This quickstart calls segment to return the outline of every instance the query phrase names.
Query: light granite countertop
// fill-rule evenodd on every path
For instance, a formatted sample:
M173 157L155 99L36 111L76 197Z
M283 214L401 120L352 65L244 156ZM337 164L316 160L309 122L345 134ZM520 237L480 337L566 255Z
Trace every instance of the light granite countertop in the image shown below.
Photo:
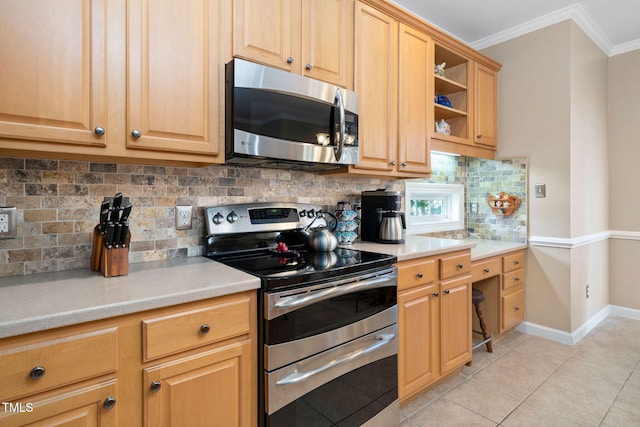
M194 257L165 261L131 264L129 274L125 276L105 278L98 272L82 270L40 274L0 279L0 338L91 321L256 289L260 288L260 280L256 277L203 257ZM471 248L472 261L527 248L527 244L473 239L458 240L409 235L403 244L384 244L360 241L349 246L355 249L392 255L401 261Z
M438 238L416 235L407 235L403 244L386 244L363 241L354 242L351 246L355 249L382 253L396 256L399 261L403 261L423 257L431 256L449 252L467 249L471 249L471 260L474 261L515 251L528 248L526 243L517 243L478 239L467 239L461 240Z
M164 261L130 264L129 275L107 278L103 277L100 273L88 270L77 270L0 279L0 338L122 315L225 295L260 288L260 282L258 278L203 257L195 257Z

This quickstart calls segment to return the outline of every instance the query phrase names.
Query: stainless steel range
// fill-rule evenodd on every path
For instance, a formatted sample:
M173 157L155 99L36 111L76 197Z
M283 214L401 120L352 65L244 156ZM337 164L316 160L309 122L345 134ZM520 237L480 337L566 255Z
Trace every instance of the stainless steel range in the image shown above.
M304 229L315 219L314 225L325 220L320 206L292 203L262 203L209 207L205 209L207 232L207 257L260 277L262 285L259 294L258 312L259 338L258 352L259 414L260 426L393 426L399 424L397 389L397 270L394 266L396 257L338 247L332 252L311 252L306 250Z

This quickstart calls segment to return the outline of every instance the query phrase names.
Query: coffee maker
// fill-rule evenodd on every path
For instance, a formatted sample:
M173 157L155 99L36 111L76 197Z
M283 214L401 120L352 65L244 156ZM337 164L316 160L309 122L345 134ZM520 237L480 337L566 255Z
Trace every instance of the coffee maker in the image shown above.
M393 191L382 189L371 191L365 191L361 193L361 240L383 243L404 243L404 237L406 226L404 214L402 211L402 197L400 191Z

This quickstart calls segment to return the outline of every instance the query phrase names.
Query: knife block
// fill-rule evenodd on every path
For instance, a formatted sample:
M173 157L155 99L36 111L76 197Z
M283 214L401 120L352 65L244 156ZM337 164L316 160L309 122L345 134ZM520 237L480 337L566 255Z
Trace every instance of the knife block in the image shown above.
M112 277L126 275L128 274L129 266L129 245L131 237L130 231L127 235L126 243L126 247L108 247L103 242L101 249L101 255L100 270L105 277Z
M100 231L100 225L97 225L94 229L93 233L92 244L92 250L91 255L90 266L91 270L96 271L100 271L100 266L102 261L103 237L102 233Z

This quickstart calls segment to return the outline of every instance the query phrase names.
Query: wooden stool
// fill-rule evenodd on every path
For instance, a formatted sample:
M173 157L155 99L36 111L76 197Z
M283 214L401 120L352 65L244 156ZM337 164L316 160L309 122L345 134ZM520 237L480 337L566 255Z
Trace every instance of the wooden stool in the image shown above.
M472 287L472 302L475 307L476 314L477 314L481 329L481 331L472 331L476 333L482 334L484 340L480 342L471 348L475 349L485 344L486 344L487 351L491 353L493 352L491 334L487 330L479 304L485 299L484 294L481 290Z

